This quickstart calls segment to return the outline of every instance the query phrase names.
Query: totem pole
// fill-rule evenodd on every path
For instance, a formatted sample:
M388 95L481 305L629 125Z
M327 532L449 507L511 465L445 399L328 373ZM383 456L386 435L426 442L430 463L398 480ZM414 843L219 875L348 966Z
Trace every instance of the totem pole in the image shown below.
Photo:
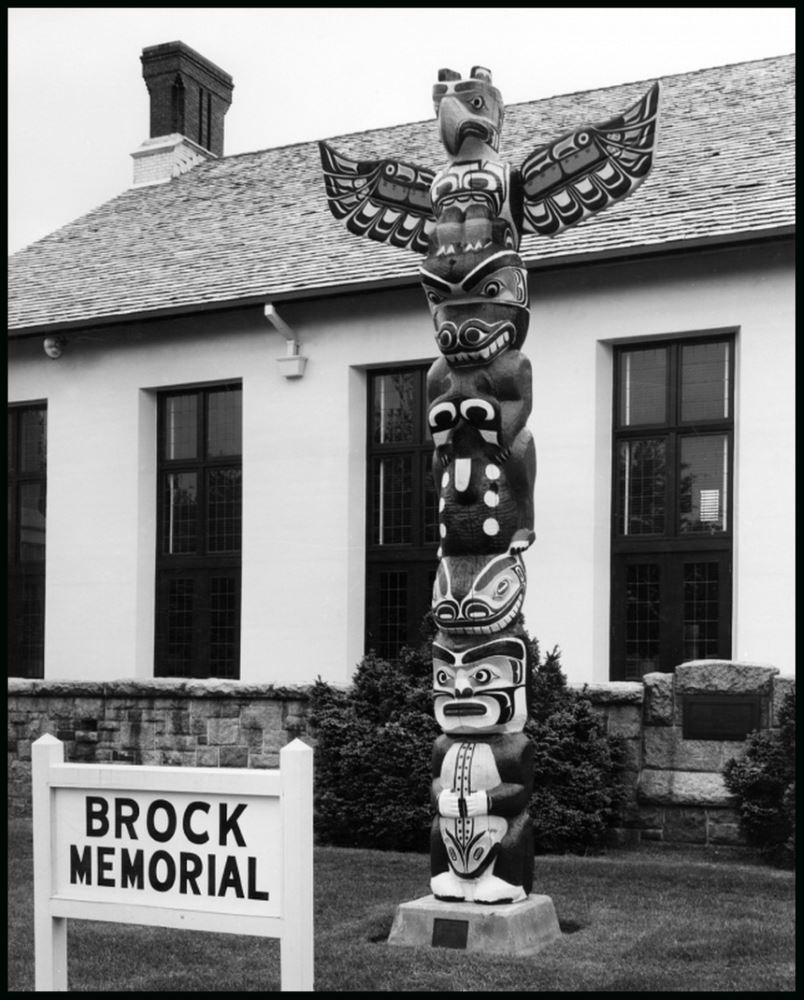
M583 127L535 149L516 170L498 154L504 107L487 69L475 66L466 80L453 70L440 70L433 94L438 126L449 162L437 172L393 159L357 162L319 143L330 210L353 233L425 254L420 276L433 318L440 355L427 373L428 420L434 444L433 473L439 498L440 549L432 606L438 630L433 644L434 715L443 732L434 745L432 799L435 815L431 838L431 891L438 900L498 904L524 901L533 886L533 848L528 806L532 790L532 743L522 732L528 716L529 662L521 611L527 582L523 553L534 541L533 493L536 470L535 446L527 424L532 402L531 364L521 350L529 325L527 274L518 250L523 232L552 236L630 194L647 175L653 160L659 89L658 82L627 112L602 124Z

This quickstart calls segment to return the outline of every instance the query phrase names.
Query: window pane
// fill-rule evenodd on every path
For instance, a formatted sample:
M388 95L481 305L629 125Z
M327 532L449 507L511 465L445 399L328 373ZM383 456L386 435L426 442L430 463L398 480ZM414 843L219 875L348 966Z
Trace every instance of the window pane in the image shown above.
M210 626L209 641L210 675L217 677L237 677L237 633L238 629L236 581L231 577L213 577L210 581Z
M185 473L167 473L164 479L163 496L163 553L168 554L192 553L196 551L197 543L197 474L193 472Z
M408 587L408 573L401 571L387 571L379 573L380 601L379 640L376 651L379 656L388 659L397 657L400 649L407 641Z
M729 415L729 342L688 344L681 346L681 420L686 421L713 419L727 419Z
M230 390L211 391L208 396L208 414L207 453L209 457L240 455L242 451L242 389Z
M668 357L667 347L627 351L620 355L620 384L619 417L621 426L663 423L667 420L666 409Z
M681 437L680 504L680 532L714 533L726 530L727 481L726 477L727 447L727 435L699 435Z
M647 564L628 566L626 580L626 637L625 642L626 664L626 680L640 679L645 673L659 670L660 640L660 570L658 565Z
M241 547L242 476L240 468L218 469L209 471L207 479L207 512L208 552L238 552Z
M372 538L373 544L383 545L402 544L410 544L412 540L412 460L410 456L395 456L384 459L375 459L373 471L373 504L374 518Z
M167 460L192 458L197 456L197 434L198 396L193 393L174 396L167 396L165 402L165 432L164 451Z
M683 572L684 604L683 628L684 660L692 660L719 657L719 566L717 562L684 563Z
M166 673L181 676L188 676L192 675L194 587L192 579L173 579L168 582L167 607Z
M42 409L21 411L19 419L20 429L20 440L19 469L23 472L45 471L46 465L46 411Z
M423 528L423 538L424 544L436 544L440 541L438 511L439 498L432 475L432 461L429 455L423 455L423 463L422 478L424 493Z
M46 490L44 482L20 483L19 491L18 550L20 563L41 562L45 559L46 514Z
M415 373L409 372L389 375L376 376L373 381L372 428L373 442L380 444L403 442L412 442L414 433L414 405Z
M640 439L640 440L620 442L618 460L618 532L625 535L663 534L665 527L665 486L666 474L665 439Z

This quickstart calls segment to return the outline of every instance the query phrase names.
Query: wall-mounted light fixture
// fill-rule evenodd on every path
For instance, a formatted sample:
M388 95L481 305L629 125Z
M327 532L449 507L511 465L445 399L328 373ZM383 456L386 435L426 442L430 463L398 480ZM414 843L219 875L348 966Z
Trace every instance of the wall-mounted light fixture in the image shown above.
M64 347L66 344L66 338L59 336L49 336L44 338L43 343L43 348L46 355L52 359L57 359L62 355Z
M267 321L286 339L286 355L276 359L281 374L287 379L298 378L303 376L307 362L307 358L299 353L300 346L296 334L278 314L272 303L267 303L264 307L264 314Z

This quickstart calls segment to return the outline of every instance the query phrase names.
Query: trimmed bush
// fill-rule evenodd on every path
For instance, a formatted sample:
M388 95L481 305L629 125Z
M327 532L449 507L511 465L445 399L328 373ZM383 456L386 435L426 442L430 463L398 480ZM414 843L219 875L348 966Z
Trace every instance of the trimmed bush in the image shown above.
M794 846L795 824L795 691L785 696L779 711L779 730L752 733L748 738L743 757L729 759L724 768L724 779L727 789L737 796L741 829L748 843L756 848L774 864L793 867L795 856Z
M316 830L319 841L336 845L397 850L428 850L431 815L430 798L432 744L441 732L432 715L430 642L424 642L418 649L405 648L393 663L368 654L361 662L348 691L335 689L320 680L312 688L311 719L316 735ZM556 648L542 662L537 641L531 639L531 717L524 731L535 742L534 791L530 809L534 822L535 852L586 851L603 844L607 829L617 821L621 789L618 776L620 742L608 736L586 697L568 688Z
M531 717L524 730L534 744L534 790L530 810L533 822L536 853L572 851L583 852L601 847L605 842L607 830L618 822L623 793L620 777L623 758L622 742L606 734L605 725L582 692L569 689L560 665L558 648L554 648L542 663L537 641L530 641L533 661Z

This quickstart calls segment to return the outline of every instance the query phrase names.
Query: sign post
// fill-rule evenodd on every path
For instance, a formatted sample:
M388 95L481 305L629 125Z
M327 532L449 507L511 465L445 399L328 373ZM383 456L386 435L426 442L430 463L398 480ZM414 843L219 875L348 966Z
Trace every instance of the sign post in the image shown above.
M153 767L64 763L62 743L48 734L32 745L36 991L67 991L66 917L280 938L282 991L313 991L313 825L312 816L313 750L297 739L281 751L279 770Z

